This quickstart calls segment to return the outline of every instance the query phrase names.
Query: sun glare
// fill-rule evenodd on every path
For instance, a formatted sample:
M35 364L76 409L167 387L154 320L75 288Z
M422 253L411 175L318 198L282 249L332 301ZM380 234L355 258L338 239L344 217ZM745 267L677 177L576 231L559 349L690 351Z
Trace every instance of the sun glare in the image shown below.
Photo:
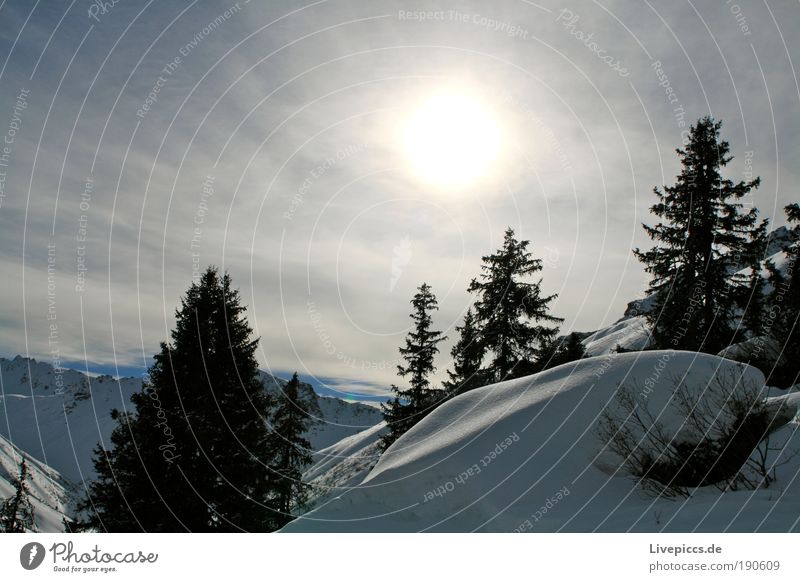
M463 186L485 176L498 156L500 145L500 130L498 124L487 108L477 101L462 94L439 94L427 100L411 115L405 128L404 145L415 171L424 179L441 187L454 187Z

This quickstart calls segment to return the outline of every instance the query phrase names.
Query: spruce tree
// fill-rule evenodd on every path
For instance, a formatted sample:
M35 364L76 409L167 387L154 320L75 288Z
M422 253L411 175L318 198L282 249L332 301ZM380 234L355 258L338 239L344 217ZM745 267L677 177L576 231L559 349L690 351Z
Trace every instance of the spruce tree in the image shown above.
M651 276L648 292L655 296L654 308L647 316L652 328L653 343L656 348L670 348L715 353L732 342L737 325L736 316L737 299L748 282L746 277L736 274L744 258L751 255L759 233L766 225L757 225L757 210L744 210L741 198L759 185L760 179L736 183L722 177L720 172L732 159L728 142L720 139L721 122L705 116L692 126L685 147L676 151L683 167L674 185L653 189L659 201L651 207L651 212L664 221L652 226L642 225L656 245L646 252L635 248L634 253Z
M539 372L564 364L584 358L586 354L582 341L579 335L573 332L565 337L558 338L547 344L540 352L537 360L534 366L534 372Z
M414 325L413 330L408 333L404 345L399 350L404 364L398 365L398 375L403 378L408 378L409 388L401 389L393 385L392 390L395 395L394 399L381 406L389 431L382 439L383 447L387 448L398 438L420 420L443 399L435 397L429 378L435 371L434 358L439 351L438 344L446 338L441 331L433 330L432 312L438 310L438 303L429 285L423 283L418 289L411 302L413 310L410 316Z
M486 380L497 382L530 373L539 350L552 341L559 329L545 324L564 321L549 313L549 305L558 295L543 296L541 292L541 280L529 281L523 280L542 270L542 261L533 257L528 250L529 241L519 241L515 239L513 229L507 228L503 245L496 253L483 257L482 273L479 278L473 279L468 290L478 295L475 305L475 322L480 330L481 344L492 358L486 371Z
M293 509L304 505L307 500L309 485L302 480L303 469L312 462L311 444L304 436L310 422L310 414L308 407L299 394L300 382L296 372L292 378L281 391L271 421L271 455L272 459L271 470L273 482L274 508L277 513L276 518L279 527L291 521Z
M253 339L237 291L231 288L231 278L211 267L189 288L178 309L170 343L162 343L142 392L132 395L133 410L111 413L118 423L111 436L111 449L98 444L93 457L98 478L90 485L80 508L90 515L86 526L108 531L268 531L275 528L269 472L269 436L266 419L271 403L258 377L255 351L258 339Z
M455 328L460 334L459 339L452 349L450 354L453 358L453 371L448 370L448 380L443 384L449 396L454 396L484 385L482 366L485 353L485 349L481 340L480 331L476 325L474 313L470 307L465 315L462 325Z
M0 531L8 533L23 533L35 530L35 519L34 508L30 499L30 493L28 482L30 477L27 462L23 458L19 466L19 475L10 479L15 491L13 495L0 503Z
M789 223L793 225L791 243L786 252L787 260L781 273L774 264L769 267L773 275L770 280L773 288L769 297L768 320L770 326L769 333L774 352L770 360L771 368L764 371L767 376L768 384L786 389L800 383L800 279L798 261L800 257L800 205L792 204L784 207Z

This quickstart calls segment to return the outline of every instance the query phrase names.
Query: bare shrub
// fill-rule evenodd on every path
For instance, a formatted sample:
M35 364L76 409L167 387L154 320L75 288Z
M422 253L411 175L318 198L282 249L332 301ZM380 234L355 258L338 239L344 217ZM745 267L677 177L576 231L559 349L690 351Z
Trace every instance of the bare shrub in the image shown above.
M601 412L597 433L606 450L615 456L625 472L635 477L646 492L662 497L688 497L696 487L714 486L722 490L767 487L774 481L776 465L770 461L773 457L769 434L790 420L785 412L766 405L765 388L732 373L718 375L701 390L692 390L680 378L668 377L674 388L665 404L656 412L648 401L648 393L634 385L620 385L613 402Z

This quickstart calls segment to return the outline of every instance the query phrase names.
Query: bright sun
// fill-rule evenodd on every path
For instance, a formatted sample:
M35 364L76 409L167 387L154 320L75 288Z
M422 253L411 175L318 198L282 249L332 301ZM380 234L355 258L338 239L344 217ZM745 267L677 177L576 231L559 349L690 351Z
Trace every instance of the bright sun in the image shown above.
M423 178L441 187L454 187L463 186L484 176L497 158L501 140L499 126L487 108L480 103L461 94L445 93L428 99L411 116L405 128L404 145L416 172Z

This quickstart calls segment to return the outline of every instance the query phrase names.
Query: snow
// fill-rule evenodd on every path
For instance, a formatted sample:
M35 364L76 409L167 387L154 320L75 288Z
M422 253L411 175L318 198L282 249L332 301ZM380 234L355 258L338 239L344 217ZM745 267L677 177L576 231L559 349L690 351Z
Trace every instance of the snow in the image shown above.
M0 501L14 495L15 489L11 481L19 476L19 465L24 457L28 466L29 476L27 482L30 493L30 500L34 509L34 521L36 531L63 531L62 520L70 508L72 497L67 484L56 471L17 448L0 435Z
M377 424L382 422L382 411L376 407L358 402L348 402L334 397L320 396L317 401L322 414L322 422L310 428L308 437L314 450L324 449L352 436L362 433L366 429L372 429Z
M689 499L656 499L644 493L618 462L615 468L595 431L600 411L612 404L619 385L651 390L642 404L662 422L670 435L681 435L682 421L672 401L674 380L680 380L692 393L701 394L719 378L740 378L738 389L763 386L763 375L756 369L711 355L667 350L609 355L577 361L525 378L492 385L463 394L435 410L390 447L362 483L286 525L283 531L377 532L438 531L721 531L785 531L798 528L796 521L800 515L800 460L791 454L800 444L795 422L788 423L772 435L772 442L784 445L771 454L788 462L776 468L778 479L768 490L720 492L712 487L697 489ZM787 411L784 419L796 417L799 398L794 396L778 401Z
M594 356L606 355L614 352L618 346L626 350L635 351L646 349L650 341L650 332L644 316L636 316L623 319L607 327L593 333L583 340L587 355Z
M45 472L52 471L67 490L83 491L84 484L95 476L92 460L93 449L100 441L110 447L110 434L116 424L109 415L112 409L131 409L130 395L141 389L141 379L133 377L117 379L107 376L92 377L78 371L67 369L57 370L48 363L18 356L13 359L0 358L0 435L8 446L31 455ZM315 451L324 448L373 426L383 419L379 409L364 404L347 402L334 398L317 396L309 384L301 383L300 393L310 404L313 424L306 435ZM261 371L261 378L266 390L275 394L287 382ZM48 497L56 507L61 501L60 492L54 497ZM55 529L48 527L47 531L62 531L59 515Z
M35 458L40 459L72 483L81 483L82 479L94 475L91 459L93 449L98 442L109 443L109 437L115 423L109 415L112 408L123 409L130 406L130 395L141 388L141 380L137 378L125 378L118 380L105 376L93 378L74 370L65 370L59 373L49 364L17 356L14 360L0 359L0 376L3 380L0 395L0 434ZM56 385L63 380L63 386Z
M311 492L306 509L320 505L354 487L359 484L379 460L381 453L380 439L387 431L386 423L382 421L371 428L345 438L334 444L314 454L314 464L304 472L303 480L311 485Z

